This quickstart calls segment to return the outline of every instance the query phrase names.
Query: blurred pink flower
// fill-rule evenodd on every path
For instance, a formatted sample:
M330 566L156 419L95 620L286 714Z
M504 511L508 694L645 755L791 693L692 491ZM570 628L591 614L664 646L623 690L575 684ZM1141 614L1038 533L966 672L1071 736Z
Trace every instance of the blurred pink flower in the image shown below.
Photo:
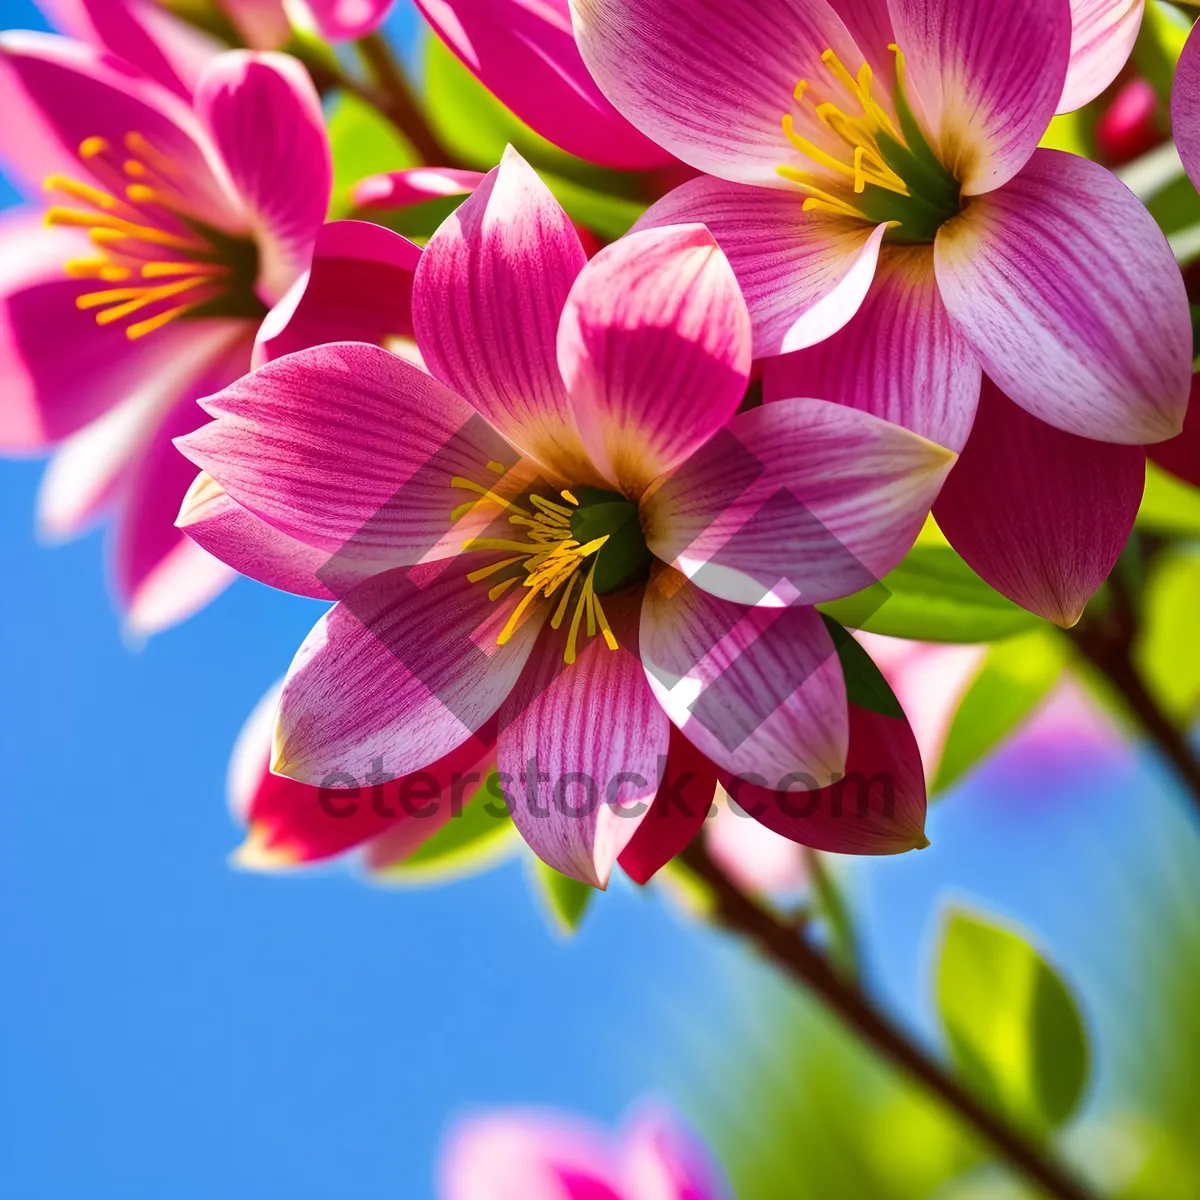
M514 1110L485 1114L462 1121L452 1133L444 1149L438 1176L438 1200L733 1200L721 1170L696 1137L670 1110L656 1104L644 1106L633 1112L614 1136L584 1121L558 1114L533 1110Z
M340 600L301 647L284 686L276 728L276 770L310 786L381 763L388 776L409 776L474 742L481 760L493 718L499 768L513 795L530 759L539 759L555 789L584 778L622 805L514 803L513 820L535 852L556 869L601 887L634 832L666 836L675 823L637 813L688 746L728 776L824 783L857 758L885 765L911 741L906 722L850 708L829 632L811 604L855 589L899 560L912 541L953 456L905 429L843 406L802 399L737 413L749 367L749 319L726 260L700 226L653 230L615 243L587 264L572 224L527 164L513 151L435 235L422 255L413 290L414 331L430 375L372 347L340 343L277 360L204 402L217 420L176 443L258 526L213 525L187 504L180 523L213 552L271 584ZM923 843L923 784L903 794L893 820L824 819L831 797L818 791L807 814L789 817L772 791L746 786L777 833L845 841L850 852L897 852ZM702 722L695 706L706 698L722 715Z
M319 101L304 68L287 56L235 51L211 59L192 104L91 47L50 35L11 32L0 37L0 104L7 115L0 136L0 156L29 186L44 185L51 207L19 210L0 219L0 354L8 384L0 425L0 449L12 453L54 451L38 503L42 534L56 540L79 534L105 511L116 511L112 570L118 600L133 633L150 634L198 610L233 578L232 573L174 528L174 519L194 473L170 443L204 420L196 400L227 385L259 361L328 337L372 336L383 317L399 335L411 331L406 286L394 289L395 303L363 306L363 280L410 281L419 251L387 230L350 221L322 228L330 190L330 163Z

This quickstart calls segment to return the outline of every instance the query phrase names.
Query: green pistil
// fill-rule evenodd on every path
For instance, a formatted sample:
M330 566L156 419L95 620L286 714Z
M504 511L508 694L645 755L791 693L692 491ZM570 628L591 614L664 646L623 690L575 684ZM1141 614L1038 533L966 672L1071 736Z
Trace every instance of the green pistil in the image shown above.
M637 506L619 493L591 487L577 487L572 490L580 506L570 515L571 536L582 545L604 536L609 538L597 553L593 582L594 591L602 596L647 578L652 558L641 527Z

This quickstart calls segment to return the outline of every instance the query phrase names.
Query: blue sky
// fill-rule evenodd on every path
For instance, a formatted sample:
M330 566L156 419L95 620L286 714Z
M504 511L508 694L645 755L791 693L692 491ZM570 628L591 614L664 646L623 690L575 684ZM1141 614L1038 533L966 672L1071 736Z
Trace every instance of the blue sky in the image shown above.
M228 1196L429 1200L437 1142L452 1116L475 1106L517 1102L564 1105L608 1120L648 1088L669 1089L696 1024L721 1034L728 976L742 960L654 899L617 886L593 907L580 938L566 946L548 934L517 865L430 892L368 889L339 869L286 880L236 873L225 860L240 838L223 801L227 756L243 717L283 670L320 607L243 581L193 621L136 649L124 644L106 589L101 534L52 550L34 544L32 517L40 464L0 463L0 532L8 585L0 591L0 648L8 685L0 702L7 781L0 867L0 1190L19 1200L159 1200ZM1004 775L965 789L931 815L932 850L862 871L861 900L876 932L876 969L883 986L920 1016L937 911L948 896L965 895L1032 925L1086 979L1091 960L1079 947L1081 906L1046 903L1067 894L1104 906L1097 859L1122 831L1129 779L1084 777L1049 797ZM25 28L38 21L32 7L0 0L0 26Z

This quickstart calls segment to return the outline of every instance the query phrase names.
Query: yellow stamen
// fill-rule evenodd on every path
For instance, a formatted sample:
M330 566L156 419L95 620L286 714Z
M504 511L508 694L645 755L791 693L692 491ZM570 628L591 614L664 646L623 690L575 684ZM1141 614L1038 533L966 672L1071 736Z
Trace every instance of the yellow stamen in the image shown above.
M119 282L130 278L133 273L129 268L115 264L104 258L68 260L63 266L68 277L81 279L94 278L109 282Z
M140 322L130 325L125 331L127 339L136 340L162 327L179 317L203 304L205 300L196 300L189 303L177 306Z
M468 581L472 583L478 582L509 566L521 561L521 555L516 555L471 572L467 576Z
M157 261L143 264L140 274L144 278L155 278L190 275L214 277L232 274L231 267L220 263L198 262L177 262Z
M564 489L559 493L563 498L567 500L569 504L578 507L580 502L569 490Z
M86 161L104 154L109 150L109 144L103 137L93 136L85 139L79 144L79 153L81 158Z

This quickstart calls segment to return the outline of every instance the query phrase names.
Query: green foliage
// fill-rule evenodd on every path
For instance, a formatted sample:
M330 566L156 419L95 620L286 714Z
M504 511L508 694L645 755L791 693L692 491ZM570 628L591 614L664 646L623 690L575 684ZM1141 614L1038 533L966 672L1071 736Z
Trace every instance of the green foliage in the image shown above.
M832 638L842 668L849 703L890 717L901 718L905 715L903 709L887 681L866 650L842 625L831 617L823 614L823 620Z
M486 781L463 806L461 814L448 820L442 828L403 861L377 871L377 877L386 882L410 885L440 884L483 872L514 854L521 843L508 813L496 799L499 789L489 790Z
M947 920L937 966L938 1011L954 1063L965 1081L999 1110L1036 1133L1044 1134L1066 1121L1076 1109L1087 1081L1089 1052L1086 1032L1076 1003L1062 980L1029 943L1013 932L962 911L954 911Z
M932 790L940 793L953 785L978 764L1027 718L1048 694L1060 677L1066 661L1067 648L1063 638L1047 629L1036 629L999 642L992 647L957 708L946 738Z
M534 889L553 928L561 934L569 937L575 934L595 894L594 888L562 874L535 857L531 857L531 878Z
M352 186L366 176L405 169L420 164L419 156L391 123L366 101L348 92L338 92L328 113L327 122L333 165L333 189L329 214L331 218L345 217L352 209L349 192Z
M1200 553L1186 550L1169 550L1160 555L1152 565L1142 601L1140 632L1134 651L1136 665L1160 705L1177 721L1186 724L1200 712L1200 639L1196 635L1197 618L1200 613Z
M920 541L894 570L888 573L882 581L847 598L818 606L822 612L851 628L923 641L968 643L993 641L1043 624L1042 620L1006 599L981 579L948 544L931 539Z
M1136 524L1139 530L1169 537L1200 537L1200 490L1188 484L1150 462L1148 466L1146 485Z

